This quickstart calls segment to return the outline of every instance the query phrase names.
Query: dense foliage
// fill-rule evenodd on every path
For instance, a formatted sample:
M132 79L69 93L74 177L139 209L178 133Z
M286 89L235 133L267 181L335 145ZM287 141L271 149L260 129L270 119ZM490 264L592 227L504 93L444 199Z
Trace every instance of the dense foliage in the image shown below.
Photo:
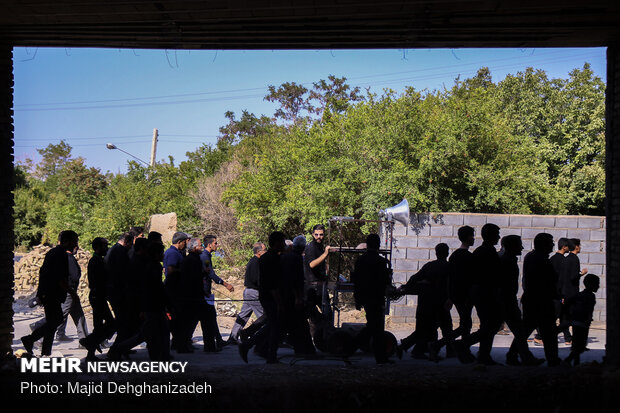
M226 112L228 123L220 128L220 138L215 146L204 145L188 154L188 160L176 166L173 159L146 169L131 161L127 174L105 175L71 155L71 149L65 142L39 150L43 158L37 165L25 164L16 168L16 232L18 245L31 245L54 238L60 229L72 228L88 240L95 236L113 237L132 225L143 225L151 214L175 211L179 217L179 228L185 231L227 233L228 249L239 249L276 228L294 235L337 215L376 219L378 210L407 198L413 211L563 214L604 214L604 101L605 85L587 65L570 73L567 79L549 79L544 71L529 68L495 83L485 67L473 79L457 79L451 88L438 91L421 91L409 86L400 94L388 89L377 94L349 87L345 79L332 76L309 89L293 82L270 88L265 99L278 105L273 118L243 112L238 120L232 112Z

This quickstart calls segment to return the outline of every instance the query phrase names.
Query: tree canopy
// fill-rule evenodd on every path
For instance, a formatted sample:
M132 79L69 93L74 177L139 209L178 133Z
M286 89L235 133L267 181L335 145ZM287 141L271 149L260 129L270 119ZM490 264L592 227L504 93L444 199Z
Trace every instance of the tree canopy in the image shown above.
M177 212L180 230L191 232L227 232L231 248L242 248L277 228L294 236L335 215L375 219L379 210L407 198L413 211L561 214L604 214L604 161L605 155L604 84L587 65L571 71L566 79L549 79L544 71L529 68L494 83L489 69L482 67L474 78L456 79L452 87L434 91L418 90L411 86L400 93L387 89L377 93L350 87L344 78L332 76L314 83L311 89L292 82L270 87L265 99L278 105L272 118L243 111L240 117L226 111L227 124L222 126L216 145L203 145L187 155L187 160L176 166L172 158L149 169L130 161L128 173L112 175L86 166L81 158L72 158L70 146L64 142L38 150L43 159L36 165L26 163L16 168L15 208L17 243L26 246L54 237L60 229L74 229L89 240L96 236L114 237L132 225L143 225L152 213Z

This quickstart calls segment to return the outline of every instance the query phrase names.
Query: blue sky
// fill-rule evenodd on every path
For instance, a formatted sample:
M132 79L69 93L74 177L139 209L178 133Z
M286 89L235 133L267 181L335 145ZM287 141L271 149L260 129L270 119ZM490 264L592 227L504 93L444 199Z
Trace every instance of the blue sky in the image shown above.
M457 76L466 77L474 75L479 67L488 66L496 82L529 66L545 70L550 78L567 77L569 71L589 61L596 75L606 80L605 48L527 49L343 50L275 51L181 51L167 50L14 48L15 157L19 162L27 158L38 159L36 150L63 139L73 147L73 155L84 157L87 163L104 171L125 172L128 158L123 152L106 150L104 145L109 142L142 159L149 161L153 128L158 128L160 136L157 159L166 159L171 154L178 163L191 151L203 143L214 143L220 126L225 124L224 112L230 110L239 115L243 109L258 114L272 115L276 106L263 100L268 85L296 82L307 86L331 74L348 79L348 83L380 93L384 87L400 91L407 86L432 90L451 86Z

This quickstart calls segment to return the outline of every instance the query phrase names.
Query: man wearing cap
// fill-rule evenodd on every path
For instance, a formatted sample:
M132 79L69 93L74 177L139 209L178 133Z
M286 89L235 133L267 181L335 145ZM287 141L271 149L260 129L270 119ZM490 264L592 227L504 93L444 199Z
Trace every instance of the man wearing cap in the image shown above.
M266 251L265 243L258 242L253 245L253 256L246 266L244 281L243 304L232 329L229 337L228 342L234 344L238 343L240 330L244 327L251 316L254 313L257 319L263 315L264 311L259 301L258 292L259 270L259 259Z
M180 282L181 266L183 259L183 254L182 252L185 248L190 236L183 232L177 232L173 235L171 247L166 250L164 254L163 264L165 277L165 286L171 308L171 320L170 327L172 335L172 349L185 349L190 343L178 343L177 341L183 337L183 329L182 320L185 318L183 314L182 306L180 306Z

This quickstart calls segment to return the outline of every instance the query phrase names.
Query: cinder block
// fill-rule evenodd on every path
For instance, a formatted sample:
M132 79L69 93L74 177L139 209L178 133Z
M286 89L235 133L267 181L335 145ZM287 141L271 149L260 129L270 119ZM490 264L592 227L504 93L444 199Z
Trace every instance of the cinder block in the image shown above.
M432 223L433 221L432 215L428 213L424 213L420 214L417 214L410 218L413 224L416 220L419 225L427 225Z
M514 228L511 227L507 228L501 228L500 233L501 236L503 237L509 235L516 235L521 236L522 234L522 229L520 228Z
M487 223L491 223L496 225L500 227L501 228L509 226L510 219L510 215L488 215L487 218Z
M393 248L392 253L392 259L406 259L406 248Z
M396 284L404 284L406 283L408 278L407 274L409 274L407 272L403 272L399 271L400 272L394 272L393 275L393 282Z
M401 324L406 323L406 317L400 316L394 316L395 307L391 307L390 309L391 321L392 323L397 324Z
M440 241L440 242L445 243L452 249L460 248L461 242L458 238L454 237L442 237Z
M408 236L406 237L402 237L394 240L393 247L402 248L406 248L417 247L418 241L418 237Z
M395 306L394 309L394 314L395 316L414 317L415 315L415 308L408 306Z
M588 262L587 268L589 272L589 273L594 274L599 276L601 275L603 271L603 265L597 264L589 264Z
M583 241L582 239L581 244L581 250L584 252L604 252L601 248L601 242L599 241Z
M555 228L578 228L578 218L570 217L556 217L555 222Z
M409 248L407 251L407 260L428 260L429 258L429 249L417 248Z
M408 230L407 226L403 225L399 222L395 222L393 229L393 236L406 236L408 231Z
M461 226L463 225L463 214L455 214L445 213L447 214L442 214L438 216L438 222L444 225L448 225Z
M413 307L417 306L418 296L416 295L407 295L406 298L406 305L412 307Z
M544 229L536 228L522 228L522 233L521 235L523 240L530 239L530 240L535 238L535 236L539 233L544 232Z
M588 256L589 254L588 264L604 264L605 262L605 254L603 253L589 253Z
M605 241L606 239L606 231L602 229L597 229L595 230L590 230L590 234L589 239L593 241L599 240L601 241Z
M431 233L430 231L431 236L453 236L453 229L454 227L450 225L432 225L431 228Z
M463 221L464 225L475 226L481 226L487 223L487 216L483 214L465 214L463 217Z
M430 225L426 224L422 225L423 224L412 224L408 229L408 235L411 236L429 236L430 234Z
M555 217L553 216L533 216L532 219L532 227L545 227L552 228L556 226L555 223Z
M592 315L593 321L601 321L601 311L599 310L594 310Z
M437 237L420 237L418 238L417 247L420 248L434 248L436 244L440 242L441 238Z
M416 320L415 317L406 317L405 319L407 324L410 324L415 323Z
M523 215L512 215L510 216L509 225L512 227L531 227L532 225L532 218L531 216Z
M581 228L591 228L593 229L602 228L603 224L603 219L599 217L596 218L592 217L579 217L578 220L578 227Z
M544 232L552 235L555 243L557 246L557 240L558 242L559 238L566 237L567 235L567 230L565 229L545 229Z
M577 238L581 240L588 240L590 237L590 230L578 229L568 229L567 233L567 237L570 238Z
M396 259L398 260L393 260L393 269L396 271L416 271L417 269L417 263L418 262L414 261L400 259Z
M594 308L595 310L599 310L600 311L605 309L606 307L606 302L605 302L602 300L597 300L597 301Z
M531 239L522 239L522 243L524 248L523 253L523 255L533 249L533 240Z

